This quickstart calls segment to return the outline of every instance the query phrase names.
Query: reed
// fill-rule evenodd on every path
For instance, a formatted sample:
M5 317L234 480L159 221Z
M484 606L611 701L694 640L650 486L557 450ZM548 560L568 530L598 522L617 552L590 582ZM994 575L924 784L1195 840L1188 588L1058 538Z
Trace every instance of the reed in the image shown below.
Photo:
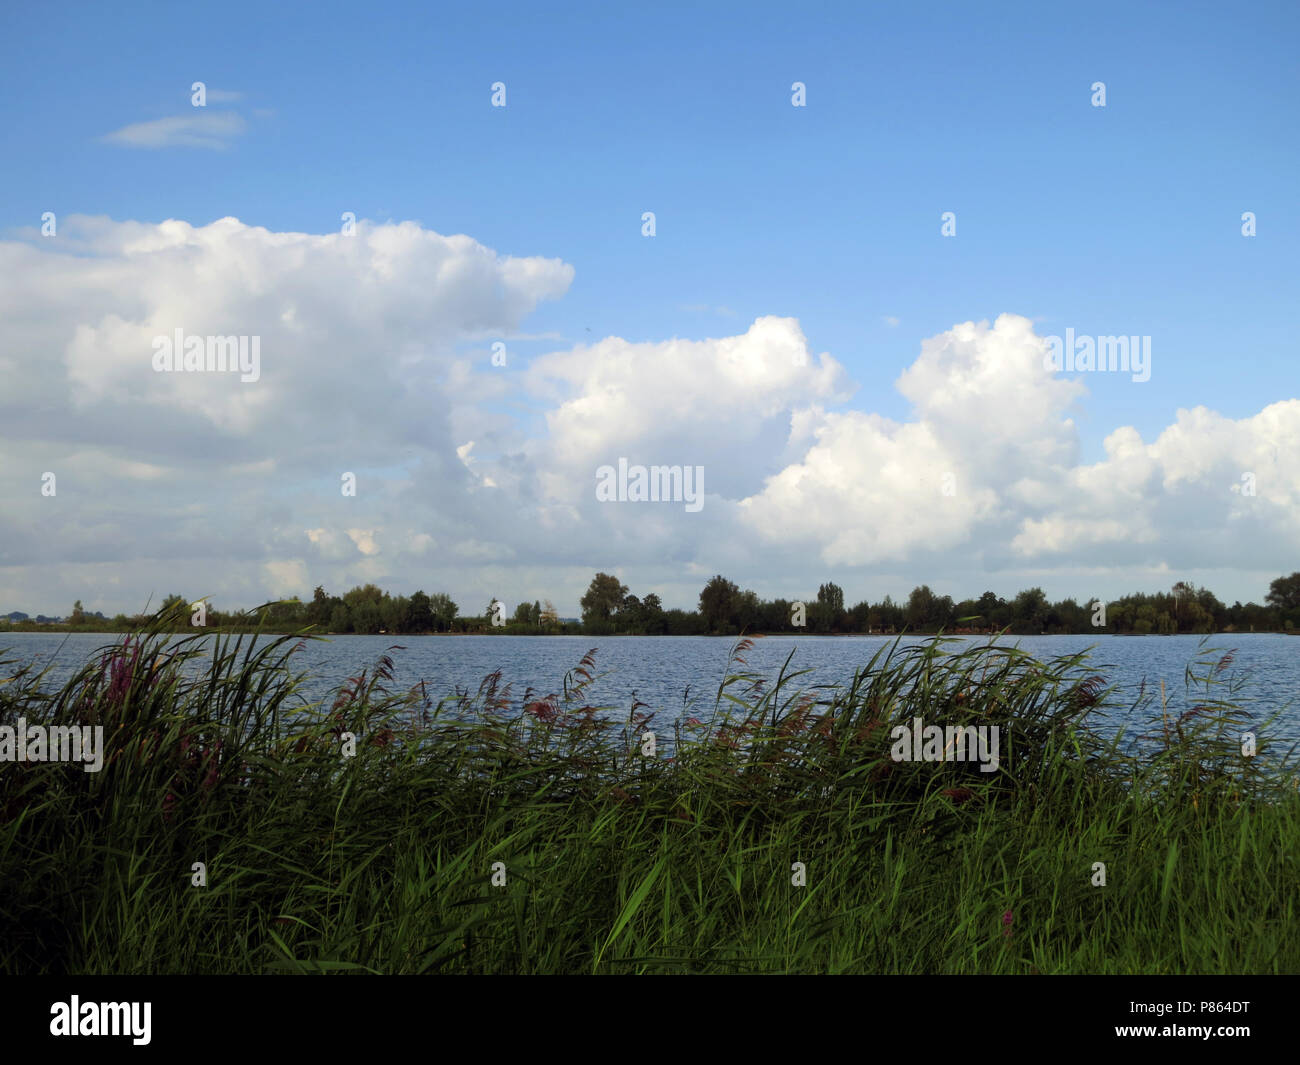
M394 691L391 656L344 684L329 705L306 700L292 650L311 636L203 635L177 640L159 627L103 649L63 686L49 691L32 667L0 657L0 723L103 724L106 766L97 774L59 763L0 763L0 971L11 973L617 973L621 972L1156 973L1300 972L1300 920L1295 892L1300 806L1291 751L1276 751L1234 698L1230 656L1207 648L1184 678L1196 705L1179 715L1144 695L1124 706L1085 654L1042 661L996 642L955 651L943 640L883 648L843 686L816 685L788 659L775 678L755 676L744 660L752 639L735 645L708 713L688 717L637 704L620 712L593 704L594 652L583 657L556 693L518 692L499 675L435 703L424 690ZM919 716L928 724L1001 727L998 772L961 762L894 762L890 730ZM1096 725L1107 714L1135 725L1107 738ZM1249 726L1260 734L1258 754L1243 757L1239 736ZM192 863L206 863L207 886L191 886ZM656 757L641 755L644 732L657 734ZM793 885L793 863L803 863L807 884Z

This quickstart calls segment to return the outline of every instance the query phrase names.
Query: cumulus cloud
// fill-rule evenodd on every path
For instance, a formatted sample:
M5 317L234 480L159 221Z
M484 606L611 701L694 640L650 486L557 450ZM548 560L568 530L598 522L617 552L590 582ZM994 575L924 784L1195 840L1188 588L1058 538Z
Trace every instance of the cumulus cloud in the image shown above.
M15 504L0 515L0 566L15 567L44 599L52 582L118 596L122 580L132 601L109 605L137 610L149 589L172 588L201 574L224 595L260 601L271 591L267 560L295 559L304 548L314 578L344 583L362 563L383 566L394 580L404 580L411 553L427 556L430 543L474 539L482 522L467 491L475 481L456 454L463 426L477 423L490 374L470 374L452 387L457 346L484 336L512 336L535 306L568 290L574 268L556 259L503 256L464 235L445 236L411 223L377 226L361 220L352 235L272 232L227 217L203 226L172 220L154 224L68 216L55 240L0 241L0 353L16 367L0 399L0 489ZM262 373L253 383L223 372L156 372L155 342L178 331L186 337L257 337ZM49 499L25 490L33 470L58 474L58 495ZM359 487L355 499L340 494L340 477L355 472Z
M1026 571L1152 572L1222 564L1226 558L1281 573L1300 547L1300 400L1290 399L1236 421L1203 406L1183 411L1149 443L1128 425L1111 429L1102 461L1084 464L1074 414L1089 398L1083 382L1044 368L1045 340L1018 314L960 324L920 342L915 359L892 383L912 408L902 419L879 415L889 381L855 381L834 354L813 352L797 318L762 316L730 335L631 342L617 335L492 366L490 341L525 334L529 314L568 291L575 270L558 259L504 255L464 235L445 236L416 224L358 224L354 235L272 232L226 217L205 225L62 219L58 239L0 242L0 362L11 367L0 403L0 489L10 503L0 515L0 595L20 608L138 609L148 594L216 594L226 607L371 580L394 589L446 590L475 605L494 593L554 599L566 614L597 568L679 603L691 603L705 579L718 570L767 594L805 595L829 574L866 594L875 575L906 572L912 584L943 571L975 587ZM596 471L625 457L632 464L703 467L705 508L597 500ZM155 372L155 340L180 330L187 336L259 337L261 375L251 383L225 372ZM42 472L58 473L57 497L38 493ZM356 494L339 490L345 472L356 476Z
M1044 369L1045 344L1028 318L1004 313L994 324L966 322L922 343L919 358L898 378L897 387L913 403L914 420L899 424L862 412L820 414L809 425L815 443L801 459L768 479L762 491L738 502L742 522L769 544L813 550L828 565L862 566L924 558L938 552L961 553L970 568L1028 562L1094 567L1168 564L1186 568L1250 562L1243 550L1246 522L1251 542L1282 565L1300 539L1300 399L1272 405L1253 417L1233 421L1202 407L1177 411L1177 421L1147 445L1133 427L1119 427L1106 438L1106 461L1079 466L1077 428L1066 412L1087 393L1083 383Z

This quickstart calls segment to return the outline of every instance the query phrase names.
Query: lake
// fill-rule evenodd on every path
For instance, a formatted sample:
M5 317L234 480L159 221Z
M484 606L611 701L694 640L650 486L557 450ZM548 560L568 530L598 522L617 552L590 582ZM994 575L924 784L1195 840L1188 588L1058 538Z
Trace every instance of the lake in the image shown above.
M380 656L394 646L395 689L408 689L423 680L434 703L459 687L474 693L485 676L499 669L518 706L529 686L537 697L563 692L563 678L589 648L596 648L595 682L588 691L588 703L611 707L626 716L635 697L655 711L657 726L681 716L711 712L719 684L727 672L732 639L711 637L482 636L377 636L337 636L307 643L293 656L296 671L309 674L304 690L311 699L327 699L349 677L374 666ZM1190 707L1183 677L1205 636L1003 636L999 644L1018 646L1041 660L1093 648L1089 667L1119 687L1111 705L1130 706L1144 680L1148 692L1157 691L1163 678L1173 713ZM1259 722L1280 711L1283 717L1265 735L1300 743L1300 638L1283 635L1234 633L1211 636L1204 644L1221 654L1235 650L1235 660L1220 677L1244 679L1238 699ZM772 636L759 639L745 657L749 668L773 679L792 648L796 652L790 668L814 670L796 681L797 685L843 684L894 636ZM0 633L0 657L51 665L47 686L56 686L81 666L94 651L122 638L100 633ZM989 636L956 637L953 646L988 643ZM1147 720L1124 723L1117 716L1109 719L1130 729L1147 724ZM928 637L904 637L903 646L925 642ZM1227 686L1215 685L1221 697Z

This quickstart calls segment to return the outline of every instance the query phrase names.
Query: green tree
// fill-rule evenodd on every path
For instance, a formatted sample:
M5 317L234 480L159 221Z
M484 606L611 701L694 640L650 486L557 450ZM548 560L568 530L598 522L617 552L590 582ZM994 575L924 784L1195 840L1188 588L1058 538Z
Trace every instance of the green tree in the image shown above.
M992 591L986 591L980 597L976 605L976 611L980 616L979 626L991 627L996 625L996 620L999 613L999 609L1006 604Z
M433 630L435 624L430 599L422 590L418 590L410 596L404 630L414 633L425 633Z
M437 631L449 631L458 614L458 605L445 593L436 593L429 597L429 604L435 627Z
M922 629L928 626L935 612L935 597L933 592L927 584L914 588L910 594L904 613L905 620L908 627L914 629Z
M844 598L842 589L837 584L830 582L819 586L817 601L827 607L833 616L837 617L844 612Z
M739 592L738 586L720 575L716 575L707 582L699 597L699 611L710 632L729 625Z
M382 624L380 605L371 599L361 599L349 608L350 617L353 630L359 634L377 634Z
M641 611L644 619L645 631L649 634L662 634L665 630L665 619L661 599L657 594L652 592L647 594L641 602Z
M326 593L322 586L317 586L314 591L312 600L305 608L305 620L307 624L323 628L328 626L335 604Z
M818 628L822 631L828 631L840 628L845 610L843 592L837 584L830 582L819 586L817 597L817 614L821 622Z
M380 618L381 630L390 633L407 631L405 627L406 618L409 611L409 598L400 596L386 596L380 605Z
M1042 632L1045 624L1049 605L1045 592L1038 586L1019 593L1013 603L1014 626L1032 633Z
M615 577L604 573L597 573L580 602L584 622L592 620L606 621L618 610L628 592L628 588Z
M1266 603L1284 614L1300 609L1300 572L1296 572L1287 577L1279 577L1271 582L1269 591L1265 599Z
M747 589L743 591L736 597L733 607L733 621L743 631L749 632L760 626L762 617L762 602L756 592Z

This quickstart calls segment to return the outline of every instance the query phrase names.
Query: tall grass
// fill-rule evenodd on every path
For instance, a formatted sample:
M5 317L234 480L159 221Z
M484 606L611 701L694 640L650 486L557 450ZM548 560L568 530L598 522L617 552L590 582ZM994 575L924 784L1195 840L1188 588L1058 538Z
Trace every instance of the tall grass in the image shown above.
M1125 707L1083 654L1043 661L994 643L954 651L943 641L883 648L842 687L806 685L790 659L770 682L748 670L749 639L736 644L710 714L663 723L642 703L619 715L589 702L596 660L589 651L555 694L517 693L497 675L435 704L423 689L394 691L391 657L346 683L329 706L308 702L291 656L301 637L205 635L176 642L159 628L105 649L55 692L28 665L0 660L0 724L102 724L107 748L102 773L64 764L0 762L0 970L12 973L488 973L740 972L1041 973L1300 972L1296 892L1300 805L1290 752L1240 753L1246 721L1226 679L1231 656L1206 651L1185 678L1197 705L1175 717L1153 691ZM893 762L890 728L918 717L927 724L1000 726L1000 769L985 774L973 763ZM1106 738L1093 722L1107 713L1135 726ZM656 758L642 756L644 732L657 734ZM195 862L206 864L207 886L191 884ZM794 863L804 863L806 885L793 885Z

